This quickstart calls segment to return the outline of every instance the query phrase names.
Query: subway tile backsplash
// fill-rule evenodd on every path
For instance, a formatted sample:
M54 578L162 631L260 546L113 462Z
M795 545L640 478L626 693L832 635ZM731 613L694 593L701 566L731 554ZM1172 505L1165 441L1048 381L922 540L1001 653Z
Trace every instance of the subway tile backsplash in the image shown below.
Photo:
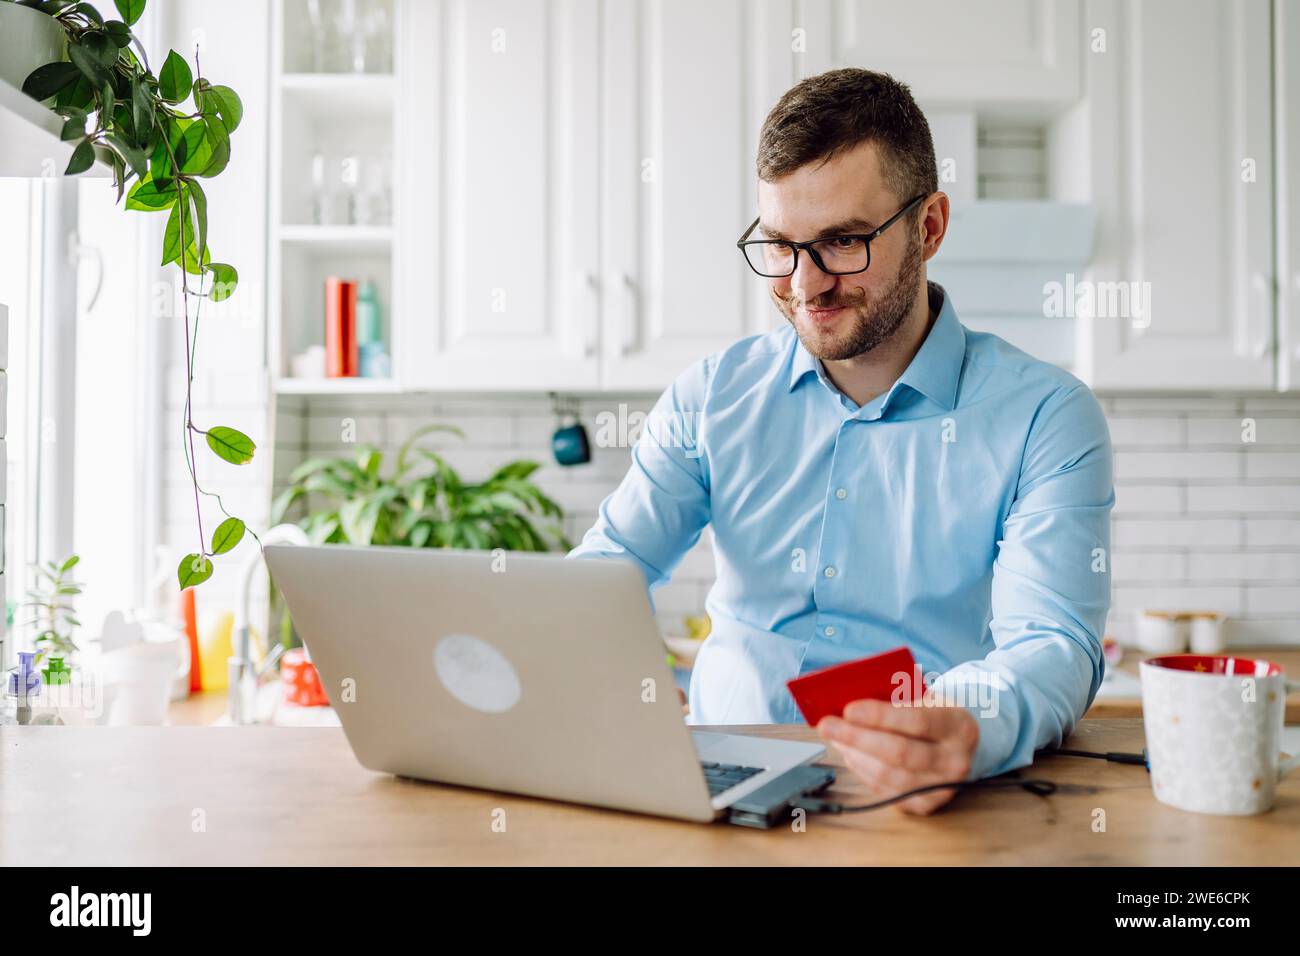
M1108 417L1115 454L1116 504L1112 528L1113 607L1106 632L1131 644L1134 612L1144 607L1218 610L1233 616L1227 632L1232 644L1300 644L1300 396L1195 396L1191 397L1105 396L1101 400ZM455 425L465 433L465 440L431 436L440 451L469 478L480 478L508 460L527 457L543 463L536 480L566 509L565 532L575 543L594 520L599 504L620 480L630 460L628 447L594 447L592 464L565 469L553 463L548 442L557 422L545 396L496 394L483 396L280 397L277 408L275 482L278 491L294 465L307 456L342 453L368 442L393 453L408 434L433 420ZM668 633L681 633L683 615L700 614L714 575L708 531L655 599L659 624ZM579 411L594 444L598 440L597 415L634 417L649 410L656 396L630 393L581 399Z

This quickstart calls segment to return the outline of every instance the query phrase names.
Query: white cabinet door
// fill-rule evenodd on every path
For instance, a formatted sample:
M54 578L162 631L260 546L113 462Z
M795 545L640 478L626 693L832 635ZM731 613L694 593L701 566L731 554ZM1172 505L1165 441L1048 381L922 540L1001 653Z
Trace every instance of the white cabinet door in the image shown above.
M800 26L806 30L807 55L800 60L801 76L841 67L862 67L885 72L908 84L917 100L927 105L946 104L985 105L1069 103L1080 93L1080 17L1078 0L928 0L900 3L895 0L807 0L801 6Z
M405 388L586 389L598 386L598 199L599 5L597 0L445 0L405 3L397 141L401 214L399 253L400 376Z
M1274 7L1274 52L1276 67L1274 116L1276 123L1278 165L1276 207L1278 230L1277 271L1279 351L1279 389L1291 391L1300 390L1300 10L1291 0L1276 0Z
M1088 286L1079 287L1079 372L1095 387L1125 389L1268 389L1274 385L1271 203L1270 25L1269 0L1089 0L1087 21L1105 47L1087 55L1092 200L1098 211L1098 240ZM1091 308L1083 299L1088 289L1093 291Z
M696 360L779 320L762 280L749 270L734 243L756 215L755 154L759 126L776 99L793 83L792 3L767 0L647 0L637 3L611 2L604 5L602 222L604 234L602 384L607 389L661 389Z

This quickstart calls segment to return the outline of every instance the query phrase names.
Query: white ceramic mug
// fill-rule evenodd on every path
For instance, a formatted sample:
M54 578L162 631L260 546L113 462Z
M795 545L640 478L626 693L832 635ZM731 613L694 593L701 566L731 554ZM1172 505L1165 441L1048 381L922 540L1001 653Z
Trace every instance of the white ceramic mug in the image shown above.
M1300 766L1300 756L1281 759L1279 747L1288 690L1300 690L1300 682L1286 680L1280 665L1264 660L1220 655L1183 654L1147 659L1140 664L1143 716L1153 792L1160 801L1186 811L1240 816L1265 812L1273 806L1276 783L1288 772Z

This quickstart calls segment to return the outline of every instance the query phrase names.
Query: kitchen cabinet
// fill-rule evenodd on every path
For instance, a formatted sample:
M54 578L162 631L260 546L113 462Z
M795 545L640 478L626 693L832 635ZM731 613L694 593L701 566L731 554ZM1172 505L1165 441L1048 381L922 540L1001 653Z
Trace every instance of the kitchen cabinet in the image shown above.
M406 196L399 229L397 313L401 318L398 376L403 389L661 389L692 362L780 319L734 245L756 213L752 169L759 125L772 103L795 79L790 0L617 3L583 0L404 3L398 130L399 180Z
M396 306L403 327L397 374L404 388L594 389L598 384L600 249L598 234L599 4L596 0L526 3L509 0L445 0L439 3L405 2L406 27L401 38L398 141L399 181L405 191L398 245L400 284Z
M1080 95L1080 7L1077 0L932 0L902 4L888 0L807 0L800 4L800 24L806 31L807 54L800 61L801 77L840 67L866 67L891 74L909 85L916 99L926 106L956 103L970 107L1068 104Z
M603 7L602 230L604 245L602 384L617 389L661 389L695 361L779 320L762 281L747 268L734 243L756 215L754 164L759 126L772 104L793 82L792 7L789 2L660 0L642 3L608 3Z
M1272 389L1275 385L1273 234L1274 173L1270 81L1270 0L1088 0L1085 19L1092 37L1105 45L1086 54L1089 193L1098 215L1098 247L1078 301L1079 373L1096 388L1169 390ZM1093 292L1091 305L1081 296Z
M1278 382L1280 390L1300 392L1300 9L1290 0L1274 0L1273 54L1275 59L1274 108L1277 166L1276 186L1277 230L1277 264Z

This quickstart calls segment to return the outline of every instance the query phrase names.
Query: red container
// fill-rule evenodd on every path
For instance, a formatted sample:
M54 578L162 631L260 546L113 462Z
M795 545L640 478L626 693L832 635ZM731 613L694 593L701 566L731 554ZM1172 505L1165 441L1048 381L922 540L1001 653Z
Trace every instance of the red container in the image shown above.
M329 702L320 680L319 673L302 648L295 648L287 651L282 655L280 672L284 688L284 702L298 706L327 706Z

